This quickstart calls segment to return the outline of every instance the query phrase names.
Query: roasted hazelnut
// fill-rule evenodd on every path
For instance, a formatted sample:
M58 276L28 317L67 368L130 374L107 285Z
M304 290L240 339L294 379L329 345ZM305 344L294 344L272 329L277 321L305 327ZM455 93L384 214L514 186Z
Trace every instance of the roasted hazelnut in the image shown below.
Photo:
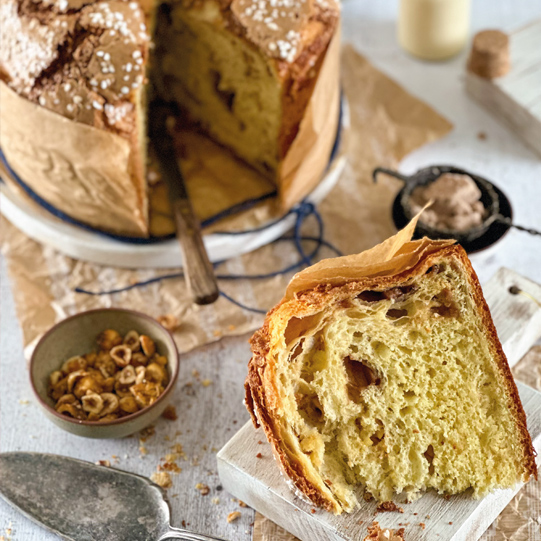
M100 413L100 416L105 416L118 411L119 407L119 398L115 394L107 392L108 393L102 393L101 396L103 403L103 408Z
M73 394L80 399L89 392L100 394L103 390L102 385L90 376L86 375L77 382L73 390Z
M63 363L61 370L65 375L73 372L81 370L85 370L87 367L87 362L85 358L80 356L72 357Z
M84 355L88 367L93 367L98 357L97 353L93 352Z
M128 365L121 371L119 376L118 381L121 385L130 385L136 381L136 374L135 369L132 365Z
M118 371L118 367L108 352L100 352L93 366L100 371L105 378L111 377Z
M58 400L61 397L68 392L67 378L65 377L59 381L53 386L51 387L50 391L50 395L54 400Z
M143 353L139 352L134 352L136 353L132 353L132 357L130 363L133 367L145 366L148 364L149 360Z
M107 329L101 333L98 337L97 342L101 349L107 351L118 345L122 344L122 338L120 334L115 330L111 329Z
M116 381L114 388L114 392L120 397L132 396L132 395L128 386L120 383L119 381Z
M132 352L136 352L140 350L141 344L140 346L139 335L136 330L130 330L126 335L123 342L127 347L131 349Z
M153 362L158 364L162 366L166 366L167 364L167 357L157 354L155 354L152 360L153 360Z
M115 377L113 376L104 380L103 385L102 383L103 390L105 393L109 393L113 391L116 381Z
M87 392L87 394L81 397L82 407L85 412L99 415L102 410L104 406L104 403L101 395L94 392Z
M82 407L78 404L65 404L60 405L56 407L56 411L62 414L67 415L75 419L84 420L86 419L86 413L82 409Z
M153 362L146 367L145 374L145 379L150 382L162 383L166 380L167 374L165 368L159 364L155 362Z
M74 372L70 373L67 377L67 390L68 392L72 392L77 382L84 377L88 376L88 372L83 370L81 370Z
M111 349L110 353L112 358L118 367L123 368L129 365L131 359L132 353L131 349L125 345L118 345Z
M131 395L120 398L119 403L120 410L129 414L138 411L139 408L136 401L134 397L130 394Z
M112 413L100 418L101 423L102 422L106 422L115 420L119 418L119 415L116 413Z
M56 404L56 407L63 404L78 404L78 399L73 394L69 393L70 394L66 394L59 398Z
M147 356L150 357L155 354L156 349L154 341L149 337L146 335L141 335L140 338L140 342L143 353Z
M55 386L63 377L63 376L62 372L57 370L57 371L52 372L49 377L49 385L51 388Z
M151 382L147 382L145 383L135 384L130 387L130 390L140 408L144 408L155 402L162 392L163 388L160 384Z
M136 378L135 383L137 384L141 383L145 381L145 376L146 368L143 366L139 366L135 368Z

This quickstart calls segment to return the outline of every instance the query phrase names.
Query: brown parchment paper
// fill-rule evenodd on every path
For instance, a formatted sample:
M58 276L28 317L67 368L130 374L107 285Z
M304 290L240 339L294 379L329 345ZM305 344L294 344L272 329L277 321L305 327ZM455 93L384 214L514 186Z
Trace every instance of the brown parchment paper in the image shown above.
M541 480L536 481L532 479L521 490L482 536L480 541L541 541ZM512 370L515 378L541 391L541 346L537 345L530 350ZM262 515L256 513L253 534L253 541L298 541L297 538L287 532Z

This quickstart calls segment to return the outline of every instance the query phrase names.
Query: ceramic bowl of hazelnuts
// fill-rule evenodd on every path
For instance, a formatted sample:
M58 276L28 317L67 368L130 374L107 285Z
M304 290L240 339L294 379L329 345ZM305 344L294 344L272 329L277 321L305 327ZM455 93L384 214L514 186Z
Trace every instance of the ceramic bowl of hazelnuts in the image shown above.
M47 417L58 426L78 436L94 438L115 438L124 437L141 430L155 421L165 410L178 377L179 365L178 351L171 335L160 323L148 315L130 310L111 308L86 311L67 318L51 328L36 345L30 361L30 373L31 385Z

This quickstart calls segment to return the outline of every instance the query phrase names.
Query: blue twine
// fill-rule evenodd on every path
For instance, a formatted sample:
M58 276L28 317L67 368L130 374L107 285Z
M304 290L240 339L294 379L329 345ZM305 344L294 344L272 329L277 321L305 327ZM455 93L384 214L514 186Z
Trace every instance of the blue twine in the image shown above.
M222 235L233 235L248 234L260 231L283 220L291 214L296 214L296 220L292 236L283 236L273 242L293 241L301 260L282 269L268 273L260 274L217 274L216 279L221 280L258 280L267 279L292 272L303 266L308 266L312 264L313 260L318 254L323 245L339 256L343 255L336 247L323 239L324 229L324 223L318 211L312 203L303 201L288 213L279 219L266 226L240 232L218 232ZM75 288L74 292L97 296L115 294L146 286L166 280L180 278L185 275L181 272L163 275L111 290L91 291L79 287ZM318 226L317 236L303 236L300 231L303 223L309 216L314 216ZM249 307L234 299L220 290L220 295L233 304L247 311L265 315L265 310ZM304 252L303 241L315 242L316 246L308 253ZM222 261L214 264L214 268L223 263Z

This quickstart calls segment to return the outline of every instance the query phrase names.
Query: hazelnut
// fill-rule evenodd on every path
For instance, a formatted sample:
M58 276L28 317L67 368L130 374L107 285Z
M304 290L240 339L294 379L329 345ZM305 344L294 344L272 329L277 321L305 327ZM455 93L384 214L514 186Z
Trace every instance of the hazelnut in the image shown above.
M133 352L139 351L141 346L139 339L139 334L136 330L132 330L127 333L125 337L123 343Z
M111 329L107 329L101 333L98 337L97 342L102 350L110 350L114 347L118 345L122 344L122 338L120 334L115 330Z
M143 353L139 352L134 352L136 353L132 353L132 357L130 362L134 367L145 366L148 364L149 360Z
M147 382L145 383L135 384L130 387L130 390L140 408L144 408L155 402L162 392L164 387L157 383Z
M160 383L164 382L167 376L166 372L163 366L153 362L146 367L145 375L145 379L151 382Z
M136 374L135 369L132 365L128 365L121 371L118 379L118 383L122 385L130 385L136 381Z
M119 408L119 398L113 393L108 392L101 394L101 398L103 402L103 408L100 413L101 417L117 412Z
M56 408L57 407L63 404L76 404L78 403L78 399L74 395L70 393L71 394L66 394L59 398L56 404Z
M67 360L62 366L61 371L66 375L73 372L81 370L85 370L87 367L87 362L85 358L80 356L75 356Z
M51 388L55 386L62 378L63 376L62 372L57 370L57 371L52 372L49 377L49 385Z
M144 354L150 357L154 354L156 350L154 341L149 337L146 335L141 335L140 338L140 343Z
M65 394L68 392L68 388L67 379L69 379L65 377L56 383L50 390L50 395L54 400L58 400L60 398Z
M86 419L86 415L79 404L62 404L56 407L56 411L61 414L67 415L75 419L84 420Z
M119 402L119 406L122 411L128 413L132 413L137 412L139 408L136 401L134 397L130 395L120 398Z
M73 394L80 399L89 392L100 394L103 390L102 385L90 376L86 375L76 382L73 390Z
M99 415L102 410L104 406L104 402L101 396L94 392L87 392L87 394L81 397L82 407L85 412Z
M118 345L111 349L110 353L112 358L118 367L123 368L129 365L131 359L132 353L131 349L125 345Z
M87 372L83 370L79 370L69 374L67 377L67 391L71 393L75 385L79 380L88 375L88 372Z

